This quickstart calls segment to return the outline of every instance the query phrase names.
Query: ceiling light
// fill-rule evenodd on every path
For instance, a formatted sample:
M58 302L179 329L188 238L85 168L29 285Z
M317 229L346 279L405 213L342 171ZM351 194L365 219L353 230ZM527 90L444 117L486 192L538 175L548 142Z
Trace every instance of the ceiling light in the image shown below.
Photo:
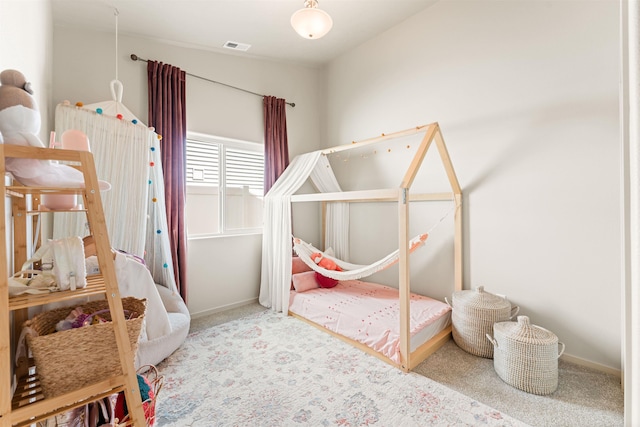
M304 4L304 8L297 11L291 16L291 25L300 36L309 39L319 39L329 32L333 23L332 18L324 11L317 8L318 4L317 0L305 0Z

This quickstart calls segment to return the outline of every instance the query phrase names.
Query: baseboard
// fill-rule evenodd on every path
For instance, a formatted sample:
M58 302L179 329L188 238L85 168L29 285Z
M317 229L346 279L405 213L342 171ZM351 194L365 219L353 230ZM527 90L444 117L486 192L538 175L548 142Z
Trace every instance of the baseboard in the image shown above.
M194 313L190 313L192 319L196 319L202 317L221 312L251 304L258 303L258 298L251 298L251 299L238 302L206 310Z
M574 356L565 353L559 358L565 361L581 366L587 367L593 369L615 376L622 379L622 371L611 367L594 362Z

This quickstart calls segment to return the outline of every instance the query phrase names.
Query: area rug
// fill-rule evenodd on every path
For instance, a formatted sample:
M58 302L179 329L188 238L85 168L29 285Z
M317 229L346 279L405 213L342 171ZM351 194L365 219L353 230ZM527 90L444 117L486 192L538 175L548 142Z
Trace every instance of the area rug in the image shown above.
M525 426L521 422L418 374L403 372L297 319L267 311L190 334L182 347L157 367L164 378L164 385L157 397L156 426L279 426Z

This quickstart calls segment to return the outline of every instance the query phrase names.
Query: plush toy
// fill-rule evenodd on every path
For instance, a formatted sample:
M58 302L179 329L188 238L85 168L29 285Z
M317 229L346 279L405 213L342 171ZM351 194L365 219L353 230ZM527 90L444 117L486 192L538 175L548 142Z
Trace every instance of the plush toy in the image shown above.
M86 315L83 312L82 307L78 307L73 309L65 319L60 321L56 325L56 331L68 330L78 326L73 325L80 316L85 316L82 320L86 319ZM82 321L79 325L81 326Z
M312 254L311 255L311 259L318 265L323 268L327 270L338 271L343 271L334 261L329 258L325 257L321 252L317 252ZM337 286L338 280L327 277L317 272L316 273L316 281L320 287L325 288L331 288Z
M16 70L5 70L0 73L0 143L24 146L45 147L37 135L40 129L41 121L37 106L32 94L31 86L22 73ZM29 186L53 186L73 188L80 188L84 186L83 173L72 167L47 160L12 158L6 158L6 170L21 184ZM110 190L110 183L103 181L99 181L100 190Z
M325 269L329 270L338 271L342 271L342 269L332 260L326 257L320 252L316 252L311 255L311 259L319 266Z

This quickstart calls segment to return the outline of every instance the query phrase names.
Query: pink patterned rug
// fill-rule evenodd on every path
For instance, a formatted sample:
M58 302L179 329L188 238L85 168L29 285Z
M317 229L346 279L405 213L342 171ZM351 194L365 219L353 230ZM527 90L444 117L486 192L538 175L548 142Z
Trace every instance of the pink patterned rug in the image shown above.
M296 319L267 311L190 334L183 346L157 367L165 378L164 386L158 396L156 419L159 426L370 426L526 426L519 421L418 374L403 372L353 347Z

